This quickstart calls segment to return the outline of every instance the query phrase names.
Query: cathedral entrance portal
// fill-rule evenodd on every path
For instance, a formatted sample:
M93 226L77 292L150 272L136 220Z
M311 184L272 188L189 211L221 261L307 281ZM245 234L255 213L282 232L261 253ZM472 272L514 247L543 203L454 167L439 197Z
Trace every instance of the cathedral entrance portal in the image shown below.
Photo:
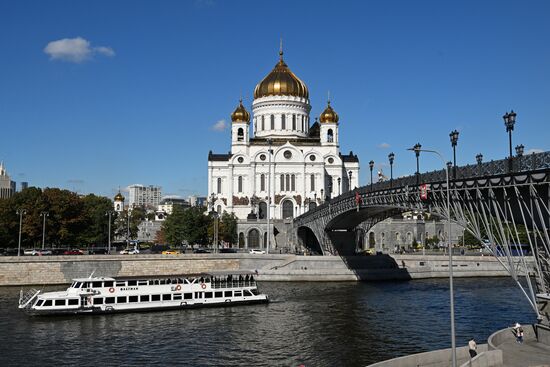
M283 203L282 208L283 219L291 219L294 217L293 202L289 200L285 200Z
M258 230L257 229L253 229L249 231L248 236L248 248L259 248L260 246L260 235Z

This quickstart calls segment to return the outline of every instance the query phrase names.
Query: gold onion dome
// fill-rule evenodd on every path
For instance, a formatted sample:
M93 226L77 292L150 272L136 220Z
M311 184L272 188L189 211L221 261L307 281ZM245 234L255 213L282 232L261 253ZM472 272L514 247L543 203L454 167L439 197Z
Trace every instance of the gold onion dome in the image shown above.
M239 105L231 115L232 122L249 122L250 120L250 114L245 108L242 103L242 99L239 100Z
M123 195L119 192L114 198L114 201L123 201L125 200L124 196L121 196Z
M267 96L282 95L295 96L307 99L309 98L309 93L307 87L303 81L302 81L291 71L283 60L283 51L279 51L280 59L275 67L256 87L254 91L254 97L255 99Z
M330 122L336 123L340 120L338 115L330 105L330 99L327 103L327 107L326 108L321 114L319 119L321 123L325 123Z

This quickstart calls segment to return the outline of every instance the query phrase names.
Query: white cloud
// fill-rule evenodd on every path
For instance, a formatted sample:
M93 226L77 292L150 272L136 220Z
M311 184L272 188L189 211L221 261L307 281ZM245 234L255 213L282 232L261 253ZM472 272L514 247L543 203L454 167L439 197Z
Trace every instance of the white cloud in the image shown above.
M382 143L376 146L379 148L384 149L390 148L390 144L389 144L385 142Z
M539 153L545 152L544 151L544 150L536 148L532 148L532 149L527 150L526 154Z
M114 56L115 52L112 48L104 46L92 47L89 41L80 37L71 38L67 38L50 42L47 45L44 49L44 52L49 55L51 60L58 60L76 63L80 63L92 58L94 54L99 54L110 57Z
M218 131L223 131L226 129L227 125L225 120L223 119L216 122L216 123L211 126L211 130Z

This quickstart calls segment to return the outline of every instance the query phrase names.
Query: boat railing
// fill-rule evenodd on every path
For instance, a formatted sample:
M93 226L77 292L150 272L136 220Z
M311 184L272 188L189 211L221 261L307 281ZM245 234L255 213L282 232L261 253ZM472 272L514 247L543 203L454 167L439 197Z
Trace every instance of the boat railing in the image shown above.
M228 288L254 287L256 286L256 281L254 280L225 280L223 281L212 281L211 286L213 289Z
M23 293L23 290L20 291L19 308L24 308L28 307L31 303L31 302L40 292L41 291L35 289L31 289Z

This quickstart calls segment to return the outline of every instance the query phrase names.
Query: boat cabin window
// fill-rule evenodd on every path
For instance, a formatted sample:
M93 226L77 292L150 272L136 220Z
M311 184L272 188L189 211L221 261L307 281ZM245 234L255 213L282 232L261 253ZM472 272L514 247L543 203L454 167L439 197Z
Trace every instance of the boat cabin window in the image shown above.
M126 303L127 301L127 297L125 296L120 296L116 297L117 299L117 303Z
M163 301L167 301L171 300L171 294L164 294L162 295L162 299Z
M126 281L117 281L116 284L117 287L125 287L126 285Z
M105 281L104 283L104 287L113 287L114 282L112 281Z
M191 284L191 281L189 279L185 278L184 281L185 284Z
M71 306L77 305L79 304L79 300L77 299L69 299L68 301L68 305Z
M92 288L101 288L102 286L102 282L98 281L100 282L92 282Z
M148 281L146 280L138 280L137 283L138 286L144 286L148 285Z
M152 295L151 301L160 301L160 295L156 294L158 295Z
M205 292L204 297L207 298L211 298L213 297L213 293L211 292Z
M147 295L141 295L140 298L140 302L149 302L149 297L151 296Z
M205 278L205 282L208 283L212 282L211 281L211 279L209 278Z
M115 297L106 297L105 300L105 304L114 304L115 302Z
M138 296L129 296L128 302L133 303L138 302Z
M253 294L248 290L244 290L244 296L253 296Z
M55 300L55 306L65 306L66 303L64 299L57 299L59 300Z
M224 294L225 297L232 297L232 293L234 292L231 291L225 291Z
M182 298L182 294L180 293L175 293L177 294L173 294L173 299L176 300L181 300Z
M52 306L52 300L45 300L43 306Z
M215 293L215 297L218 298L224 297L223 296L223 292L221 291L216 291Z
M128 283L128 286L137 286L137 280L130 280L126 283Z
M234 291L234 296L237 297L241 297L242 295L242 291Z
M103 304L103 298L99 297L101 298L94 298L93 301L93 305L99 305Z
M43 305L44 301L45 300L39 300L36 305L37 307L41 307Z
M251 292L255 295L259 295L259 291L256 289L251 289Z
M189 300L187 299L192 299L192 293L184 293L184 299Z

